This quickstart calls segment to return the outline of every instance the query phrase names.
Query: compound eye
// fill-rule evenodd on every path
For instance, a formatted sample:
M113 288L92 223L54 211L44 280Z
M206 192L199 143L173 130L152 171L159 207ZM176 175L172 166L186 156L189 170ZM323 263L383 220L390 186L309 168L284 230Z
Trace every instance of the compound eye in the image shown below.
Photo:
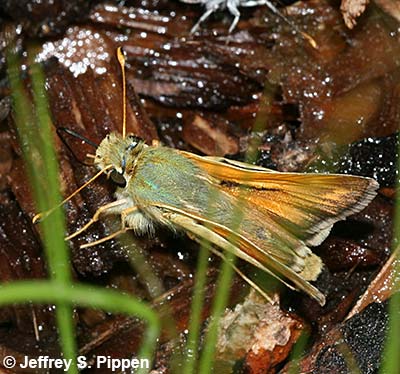
M133 150L142 140L142 139L134 135L129 135L128 137L130 141L130 143L126 150L129 151Z
M122 173L120 173L116 170L115 169L111 171L110 177L114 183L118 186L122 188L126 187L126 185L127 183L125 178Z
M141 138L132 134L128 135L128 137L130 140L138 142L142 140Z

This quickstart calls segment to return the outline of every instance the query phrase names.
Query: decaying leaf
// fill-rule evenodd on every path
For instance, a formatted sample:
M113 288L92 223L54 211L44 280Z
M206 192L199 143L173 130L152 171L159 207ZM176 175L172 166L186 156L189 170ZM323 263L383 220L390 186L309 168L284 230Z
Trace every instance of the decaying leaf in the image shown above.
M183 131L182 135L184 140L190 144L190 145L208 155L220 156L224 156L228 154L234 154L239 152L239 142L238 138L229 133L229 129L227 123L224 121L213 120L197 114L184 121Z
M217 349L217 358L226 361L235 361L246 356L245 364L250 372L260 372L262 365L262 372L266 372L284 360L288 355L294 343L295 343L304 327L303 323L297 319L281 310L277 301L273 304L269 303L257 293L252 291L242 304L238 304L235 309L226 312L221 321Z
M400 2L397 0L375 0L374 2L384 11L400 22Z
M356 18L357 18L364 12L366 7L369 2L369 0L342 0L340 8L344 19L344 21L347 27L351 29L356 25Z
M400 286L399 267L399 255L400 247L398 247L393 253L374 280L370 284L368 288L350 312L346 319L348 319L361 312L369 305L374 302L382 303L395 293L399 291Z
M346 26L351 29L357 24L356 20L365 10L370 0L342 0L341 5L341 10ZM385 12L394 18L398 21L400 21L400 2L397 0L374 0L374 3L379 7Z

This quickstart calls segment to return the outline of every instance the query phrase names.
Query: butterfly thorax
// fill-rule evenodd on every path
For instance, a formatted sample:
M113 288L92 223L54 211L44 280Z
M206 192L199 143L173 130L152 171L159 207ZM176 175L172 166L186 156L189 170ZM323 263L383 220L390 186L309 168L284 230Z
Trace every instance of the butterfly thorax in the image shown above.
M141 201L166 203L181 208L186 208L190 207L196 210L201 209L208 199L212 189L212 184L207 180L207 175L190 160L183 156L178 151L165 147L146 147L139 156L137 160L134 175L129 186L131 194L136 196Z
M215 191L206 174L190 160L183 156L177 151L170 148L158 146L146 146L143 140L133 135L129 135L124 138L119 133L110 133L102 141L96 151L95 163L99 169L108 168L107 172L115 184L119 187L116 192L120 198L127 198L141 207L157 203L165 203L181 208L186 208L190 207L194 210L201 210L212 195L219 195L218 191ZM221 200L221 196L215 200Z

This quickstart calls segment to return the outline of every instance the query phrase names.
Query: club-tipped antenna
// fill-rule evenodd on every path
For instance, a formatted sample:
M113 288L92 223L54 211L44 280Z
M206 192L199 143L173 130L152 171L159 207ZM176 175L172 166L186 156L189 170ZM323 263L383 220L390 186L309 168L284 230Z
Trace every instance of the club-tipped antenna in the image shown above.
M75 152L70 146L64 137L63 133L65 133L83 141L84 142L95 148L99 145L84 136L70 129L63 127L56 127L56 132L61 140L65 146L71 153L77 162L78 162L83 165L88 166L93 166L93 162L92 164L87 163L83 161L78 158ZM94 157L96 156L92 155L94 159Z
M60 203L55 206L47 211L36 214L33 218L32 221L34 224L38 223L45 218L46 218L58 208L64 204L68 201L83 189L91 183L101 175L112 167L112 165L107 166L101 170L88 181L81 186L77 189Z
M97 144L81 134L80 134L73 130L69 129L65 127L58 127L56 130L56 131L59 135L61 131L62 131L74 137L79 139L93 147L96 148L100 145L98 144Z
M126 136L126 88L125 67L125 59L122 47L118 47L117 50L117 58L121 68L122 76L122 82L123 110L123 115L122 132L122 136L124 140Z

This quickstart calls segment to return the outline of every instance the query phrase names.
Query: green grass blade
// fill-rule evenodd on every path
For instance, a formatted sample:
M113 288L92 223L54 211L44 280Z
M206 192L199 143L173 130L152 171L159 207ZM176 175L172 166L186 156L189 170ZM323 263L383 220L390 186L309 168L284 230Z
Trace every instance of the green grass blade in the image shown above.
M221 272L217 284L217 291L214 300L207 333L206 335L205 342L199 364L199 374L208 374L212 372L215 359L215 354L216 352L220 320L228 301L230 287L232 280L234 271L232 265L235 261L235 257L232 253L228 253L225 255L226 261L223 261L221 268Z
M0 306L17 303L25 303L29 302L40 303L56 303L62 305L70 303L84 307L98 308L113 313L121 313L143 319L147 324L147 328L141 348L138 354L138 358L147 358L151 362L154 352L155 345L160 331L160 324L158 316L155 311L144 303L131 297L112 290L100 288L101 287L80 285L66 286L59 283L44 281L35 281L20 281L7 284L0 286Z
M104 309L110 312L123 313L141 318L147 322L147 327L139 353L139 357L145 357L151 361L160 329L160 323L157 315L150 307L135 299L116 292L95 287L90 287L78 285L71 285L71 277L69 253L64 239L65 225L62 208L53 211L51 219L43 221L42 225L44 245L49 265L50 281L23 281L0 286L0 305L29 302L38 303L55 303L57 321L64 358L74 360L76 356L76 347L71 304ZM25 91L20 75L20 62L18 57L10 48L7 52L8 72L14 103L15 122L20 140L27 169L37 205L39 211L44 211L56 205L61 199L58 177L58 165L53 146L50 114L48 112L46 95L44 87L45 81L43 73L37 64L31 63L33 98L33 104ZM69 372L73 374L77 373L77 365L72 365ZM137 370L137 373L143 373L149 370Z
M46 191L43 189L36 191L36 195L44 195L46 199L39 208L41 211L49 209L57 205L62 199L60 192L58 163L53 145L53 140L52 123L47 104L48 102L45 90L45 80L43 72L39 64L31 61L30 68L34 102L36 115L38 136L40 140L40 149L43 159L43 165L46 186ZM57 281L70 282L71 278L69 250L64 239L65 225L65 221L62 208L58 208L53 214L51 220L44 220L42 224L44 232L44 242L49 259L49 266L52 272L51 276ZM36 190L40 184L36 181ZM40 172L40 170L35 170L35 172Z
M202 241L199 254L197 261L195 280L190 316L189 330L187 339L186 354L187 355L185 360L183 373L190 374L194 373L198 354L198 344L200 332L203 304L206 284L207 278L206 279L208 265L209 251L209 243Z
M58 165L54 150L51 129L51 121L47 106L44 75L39 65L34 63L30 65L31 78L33 94L33 104L27 97L20 76L19 68L20 64L17 55L9 51L8 56L9 77L12 90L15 109L15 122L19 136L22 141L23 152L38 209L44 211L56 205L61 199L58 177ZM50 277L55 281L69 286L71 279L68 250L64 238L65 226L64 217L61 207L54 212L51 220L45 220L42 225L43 235L43 242L46 252ZM71 307L67 304L56 305L56 317L62 350L66 359L76 360L76 345L74 337L74 327ZM72 365L70 369L71 374L77 374L76 366Z
M199 374L208 374L212 372L214 366L218 337L220 321L228 302L230 286L232 282L234 273L233 264L235 266L236 256L229 252L225 254L225 261L223 261L220 274L217 281L217 290L214 299L209 323L201 356L199 363ZM238 229L243 218L243 213L239 207L244 206L244 202L241 202L244 194L248 193L247 189L243 188L237 199L239 201L238 206L232 213L234 219L230 228L234 231ZM261 139L253 139L248 148L245 158L245 162L252 163L256 161L258 154L258 149ZM263 105L267 110L270 105L272 88L267 84L263 97ZM253 127L253 131L262 131L265 127L265 122L258 116L255 121ZM228 241L233 241L228 238Z
M400 306L400 293L398 292L393 294L390 300L388 310L389 318L388 331L382 358L381 363L381 368L380 372L383 374L398 374L400 371L400 360L397 358L400 351L400 320L399 316ZM394 230L393 228L394 236L392 249L393 253L399 245L400 241L400 201L398 193L396 197L394 220ZM396 268L393 270L399 275L400 269L399 261L394 261ZM400 172L400 159L399 157L397 168L399 174ZM397 180L396 190L399 191L400 181ZM398 276L392 276L395 281L398 279Z
M47 104L48 102L45 90L45 80L43 72L40 66L31 59L30 64L31 77L38 132L41 141L40 150L43 156L45 173L45 177L47 181L48 191L45 204L39 207L41 211L49 209L59 203L62 199L58 178L59 171L56 156L53 145L51 126L51 120ZM51 220L45 220L42 225L44 236L44 243L46 250L51 276L55 281L69 284L71 279L69 251L64 240L65 224L64 215L61 207L54 212ZM72 359L74 363L71 367L70 372L74 374L76 371L75 359L77 350L74 333L73 308L68 304L58 304L56 310L56 317L63 354L66 359ZM37 190L36 194L41 193Z
M71 366L68 372L71 374L77 373L76 362L77 348L75 338L75 333L73 315L73 309L70 305L70 303L61 303L61 302L56 305L56 319L60 338L62 353L63 351L63 357L67 359L71 359L73 364Z

